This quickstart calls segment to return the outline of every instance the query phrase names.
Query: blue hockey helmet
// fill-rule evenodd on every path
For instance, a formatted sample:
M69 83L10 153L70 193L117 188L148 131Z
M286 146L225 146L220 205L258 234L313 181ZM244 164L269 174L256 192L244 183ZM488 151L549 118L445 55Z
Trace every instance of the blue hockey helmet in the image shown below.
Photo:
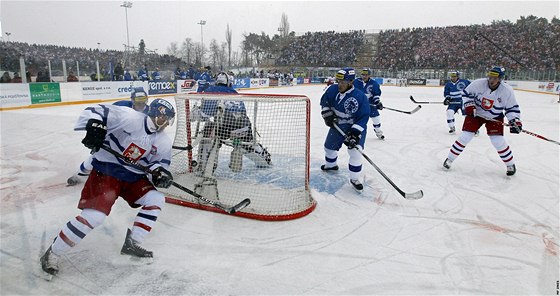
M497 77L501 79L503 79L505 75L505 68L501 67L493 67L492 70L491 68L487 74L487 76L492 77Z
M154 119L154 121L159 131L163 128L168 125L172 125L174 121L175 113L174 107L168 101L158 98L151 102L149 108L148 115Z
M351 81L355 79L355 71L354 69L349 67L345 67L337 72L335 77L338 81L339 80Z
M148 98L148 96L143 87L136 87L135 89L134 87L131 93L131 100L134 102L138 101L143 102L147 102Z

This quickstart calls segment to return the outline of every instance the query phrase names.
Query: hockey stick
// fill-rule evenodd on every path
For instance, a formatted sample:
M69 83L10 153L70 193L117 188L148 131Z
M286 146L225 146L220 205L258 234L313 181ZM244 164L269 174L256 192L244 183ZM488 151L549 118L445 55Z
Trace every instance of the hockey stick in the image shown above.
M173 181L172 180L172 185L204 202L205 202L229 214L234 214L244 208L248 206L251 202L249 198L243 200L237 204L231 207L228 207L218 202L209 199L179 184ZM100 148L110 153L116 157L123 160L125 164L143 171L152 175L154 174L153 170L145 166L140 165L123 155L109 147L104 145Z
M421 109L421 105L418 105L416 108L411 111L406 111L395 109L389 107L385 107L382 109L385 109L398 112L408 114L412 114L416 112Z
M411 200L415 200L419 199L423 197L423 191L421 190L411 193L406 193L403 191L394 183L392 181L388 176L384 174L382 170L365 154L359 146L354 146L356 147L352 148L358 150L363 157L386 179L400 194L402 196L406 199ZM337 131L343 135L345 135L345 134L335 122L333 126Z
M543 140L554 143L558 145L560 145L560 142L553 140L549 139L545 137L527 130L521 129L520 131ZM485 117L480 115L476 115L476 116L484 119L490 121L496 122L501 124L507 127L511 127L511 124L498 120L490 118Z
M443 102L433 101L416 101L411 94L410 98L414 103L419 104L444 104ZM450 102L450 104L461 104L461 102Z

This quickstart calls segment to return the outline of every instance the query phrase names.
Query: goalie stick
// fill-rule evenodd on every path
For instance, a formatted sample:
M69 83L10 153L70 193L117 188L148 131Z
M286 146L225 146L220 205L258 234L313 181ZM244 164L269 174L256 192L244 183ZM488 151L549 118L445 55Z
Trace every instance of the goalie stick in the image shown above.
M384 109L385 109L398 112L408 114L412 114L416 112L421 109L421 105L418 105L416 108L411 111L406 111L395 109L388 107L384 107Z
M445 104L441 101L442 102L434 101L416 101L411 94L410 98L414 103L419 104L441 104L439 105ZM450 102L450 104L462 104L459 102Z
M520 131L543 140L554 143L558 145L560 145L560 142L553 140L547 138L538 134L528 131L524 129L521 129ZM511 124L498 120L490 118L485 117L480 115L476 115L476 116L484 119L490 121L496 122L501 124L507 127L511 127Z
M172 185L202 201L207 203L229 214L234 214L244 208L248 206L251 202L249 198L243 200L237 204L231 207L228 207L220 203L207 198L177 183L172 180ZM143 171L153 175L153 170L145 166L140 165L116 151L111 148L107 146L102 146L101 149L105 150L113 155L118 158L124 160L125 164Z
M386 175L383 172L365 153L361 150L359 146L354 146L356 147L352 148L358 150L363 157L386 179L399 193L402 196L406 199L411 200L415 200L419 199L423 197L423 191L421 190L411 193L406 193L402 190ZM337 131L343 135L345 135L345 134L335 122L333 126Z

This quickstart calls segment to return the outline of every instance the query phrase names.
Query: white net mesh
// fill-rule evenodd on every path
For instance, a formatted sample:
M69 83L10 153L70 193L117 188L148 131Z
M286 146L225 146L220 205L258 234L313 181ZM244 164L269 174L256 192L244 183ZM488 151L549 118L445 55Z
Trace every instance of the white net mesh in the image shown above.
M267 220L280 220L296 218L309 213L316 205L309 192L309 99L304 96L270 95L187 94L176 96L177 122L174 144L174 153L170 168L176 182L212 200L217 200L226 206L232 206L246 198L251 198L251 204L241 212L241 216ZM165 191L169 195L196 207L205 203L176 188L171 187ZM185 149L192 145L192 150Z

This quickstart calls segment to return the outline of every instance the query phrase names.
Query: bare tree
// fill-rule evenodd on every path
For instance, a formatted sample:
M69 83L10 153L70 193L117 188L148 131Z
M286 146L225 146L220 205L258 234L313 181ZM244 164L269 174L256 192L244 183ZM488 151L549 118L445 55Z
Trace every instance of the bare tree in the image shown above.
M180 51L179 51L177 42L172 42L167 49L167 53L170 55L177 57L180 57Z
M185 38L182 43L181 48L181 53L183 61L184 61L188 64L193 64L195 60L195 55L194 53L195 49L195 45L192 40L191 38Z
M284 13L282 13L281 21L280 26L278 29L279 32L281 37L284 38L288 36L290 31L290 28L287 15Z
M228 70L231 66L231 60L232 42L232 32L229 26L229 24L227 24L226 35L226 41L228 50L227 55L228 53L228 61L227 66L228 64Z

